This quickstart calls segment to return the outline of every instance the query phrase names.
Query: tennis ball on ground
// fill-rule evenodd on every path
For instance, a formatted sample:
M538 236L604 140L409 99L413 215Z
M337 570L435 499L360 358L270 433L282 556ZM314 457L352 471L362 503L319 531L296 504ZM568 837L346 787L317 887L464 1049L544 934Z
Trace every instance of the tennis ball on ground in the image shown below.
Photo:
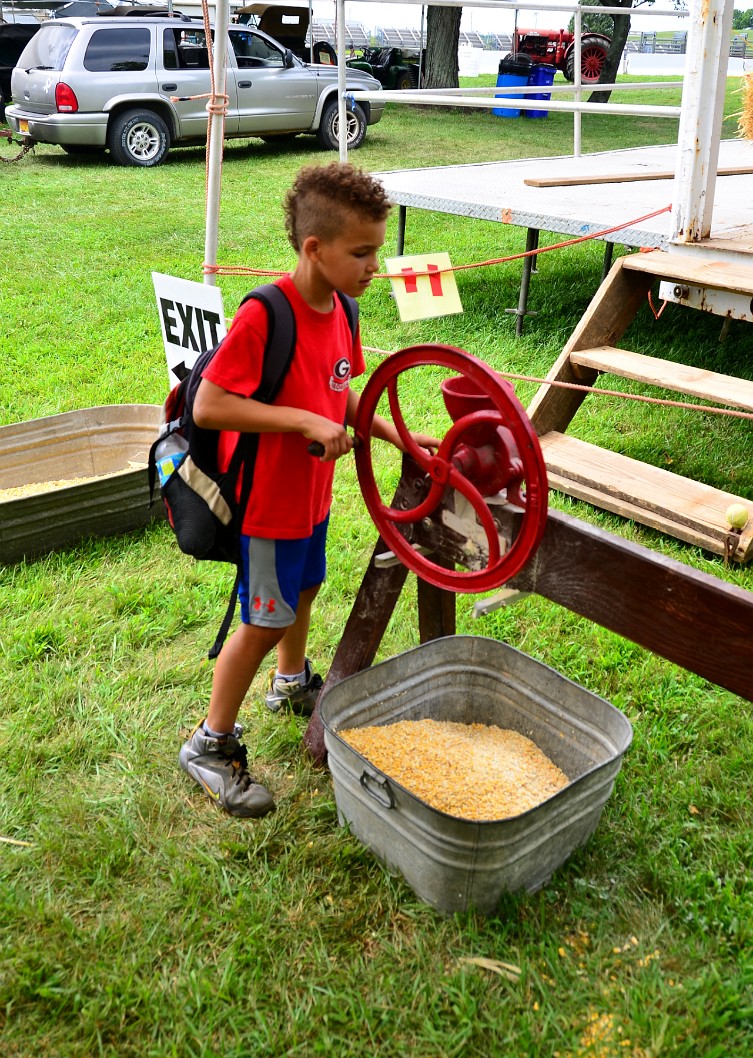
M749 513L747 508L742 504L732 504L727 508L726 515L726 520L730 527L742 530L746 525L749 519Z

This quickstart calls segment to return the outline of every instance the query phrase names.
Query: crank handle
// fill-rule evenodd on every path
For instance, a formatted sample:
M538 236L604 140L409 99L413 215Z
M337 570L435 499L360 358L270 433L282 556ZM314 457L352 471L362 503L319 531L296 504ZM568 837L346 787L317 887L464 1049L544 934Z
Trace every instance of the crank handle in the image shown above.
M308 444L307 449L309 454L315 457L320 458L324 455L325 449L324 445L321 442L313 441ZM352 436L353 448L360 446L361 442L357 436Z

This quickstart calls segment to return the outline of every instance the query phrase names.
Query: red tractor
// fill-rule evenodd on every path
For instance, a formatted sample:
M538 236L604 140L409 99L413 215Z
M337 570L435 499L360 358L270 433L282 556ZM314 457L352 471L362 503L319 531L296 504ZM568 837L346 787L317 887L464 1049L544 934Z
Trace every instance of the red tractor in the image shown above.
M533 62L552 65L558 70L563 72L568 81L574 82L575 73L575 38L573 33L562 30L540 31L533 29L523 29L517 28L513 40L513 53L522 53L528 55ZM610 38L600 33L588 32L581 36L581 81L585 84L592 84L598 81L611 42Z

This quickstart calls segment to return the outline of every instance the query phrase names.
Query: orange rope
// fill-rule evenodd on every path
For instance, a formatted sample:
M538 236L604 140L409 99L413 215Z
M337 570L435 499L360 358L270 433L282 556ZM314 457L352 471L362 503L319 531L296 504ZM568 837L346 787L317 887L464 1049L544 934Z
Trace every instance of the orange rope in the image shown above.
M456 265L437 270L434 274L444 272L465 270L501 264L555 250L569 247L588 241L598 239L672 210L671 204L643 216L594 233L516 254L475 263ZM283 271L266 269L254 269L243 266L229 266L211 265L205 262L202 267L205 274L276 276L287 274ZM377 273L374 278L404 279L403 274ZM416 275L430 274L427 272L416 271Z
M657 321L661 316L667 306L668 301L664 300L659 310L656 310L653 301L651 290L647 292L648 303L655 318Z
M729 408L723 408L686 402L627 393L604 389L596 389L592 386L561 381L520 374L508 371L499 371L495 369L495 373L505 378L583 392L584 393L615 397L622 399L707 413L748 420L753 420L753 413ZM387 357L393 355L391 352L373 347L364 346L365 350Z
M516 254L475 263L452 266L446 269L438 269L434 274L440 273L444 271L458 271L504 263L515 260L536 256L543 253L576 245L588 241L601 238L605 236L671 211L673 205L669 205L638 218L594 233ZM377 278L391 278L404 279L403 273L394 275L389 273L376 275ZM424 273L416 270L416 275L429 274L428 272Z

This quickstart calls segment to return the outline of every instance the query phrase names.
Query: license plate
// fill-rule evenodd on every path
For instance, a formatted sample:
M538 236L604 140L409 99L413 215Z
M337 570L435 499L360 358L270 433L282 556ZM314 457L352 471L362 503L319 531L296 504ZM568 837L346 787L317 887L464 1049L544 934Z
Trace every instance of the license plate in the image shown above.
M28 128L28 121L24 120L19 120L19 132L24 134L28 134L29 129Z

